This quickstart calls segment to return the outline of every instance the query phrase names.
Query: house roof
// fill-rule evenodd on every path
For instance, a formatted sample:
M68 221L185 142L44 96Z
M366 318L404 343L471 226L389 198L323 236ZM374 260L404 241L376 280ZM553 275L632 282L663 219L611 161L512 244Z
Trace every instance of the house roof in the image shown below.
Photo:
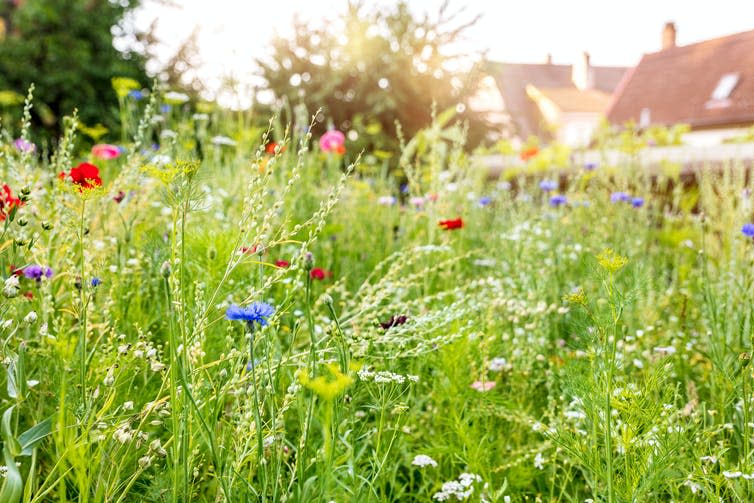
M685 123L697 128L744 124L754 122L754 30L683 46L675 47L644 55L636 68L629 73L621 84L608 113L608 119L614 123L621 123L631 120L639 122L643 109L648 109L651 124L666 124ZM713 92L726 74L738 74L737 82L726 99L712 99Z
M518 135L525 138L530 135L547 137L548 133L536 104L527 96L526 85L532 85L539 89L568 88L577 89L572 82L572 65L536 64L490 63L489 72L495 79L504 101L506 109L515 124ZM595 89L608 93L613 92L627 71L626 67L611 67L591 66Z
M607 92L596 89L586 89L582 90L572 87L538 88L539 92L554 103L562 112L603 113L606 111L611 101L611 94Z

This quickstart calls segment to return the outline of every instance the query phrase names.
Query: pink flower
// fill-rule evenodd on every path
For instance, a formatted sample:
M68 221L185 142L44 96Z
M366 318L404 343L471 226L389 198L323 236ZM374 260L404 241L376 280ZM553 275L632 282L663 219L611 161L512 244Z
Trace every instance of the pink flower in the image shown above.
M477 391L482 392L486 392L492 389L496 386L496 381L476 381L471 384L471 388Z
M337 130L330 130L321 136L319 143L321 150L324 152L334 152L340 154L345 153L345 145L344 147L345 138L344 134Z
M97 144L92 147L92 154L97 158L103 160L110 160L118 157L121 152L119 147L113 145L105 144Z

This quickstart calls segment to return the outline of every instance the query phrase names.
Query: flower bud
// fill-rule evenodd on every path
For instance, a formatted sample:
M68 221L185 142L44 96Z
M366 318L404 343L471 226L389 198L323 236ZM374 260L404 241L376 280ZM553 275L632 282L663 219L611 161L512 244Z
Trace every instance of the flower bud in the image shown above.
M19 226L23 227L27 225L28 223L28 222L25 218L21 217L22 218L19 218L17 222Z
M53 224L47 221L43 221L41 225L42 229L47 231L52 229L53 228Z
M304 269L308 272L309 270L310 272L314 265L314 258L312 253L311 252L307 252L304 257Z
M161 275L166 279L170 277L171 273L171 267L169 262L168 261L164 261L161 266L160 271Z

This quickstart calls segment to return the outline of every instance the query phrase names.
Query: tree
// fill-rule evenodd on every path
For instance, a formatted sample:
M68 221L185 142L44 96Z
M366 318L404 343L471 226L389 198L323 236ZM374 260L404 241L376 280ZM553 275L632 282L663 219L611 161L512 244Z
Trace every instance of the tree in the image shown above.
M0 5L0 15L7 29L4 39L0 38L0 89L14 91L23 95L31 83L35 84L35 99L44 106L35 106L36 120L46 126L49 134L58 134L61 126L60 118L77 108L82 122L89 124L103 123L112 129L117 129L117 98L111 87L111 77L123 76L135 79L144 85L148 84L144 68L144 58L133 51L119 52L113 45L113 33L124 32L123 19L125 14L137 4L139 0L32 0L11 2L3 1Z
M322 133L326 128L325 117L337 128L358 133L357 148L377 149L395 153L397 149L395 122L399 122L405 134L410 136L430 123L434 103L438 112L453 107L458 110L458 118L469 122L470 144L477 143L484 136L485 124L470 112L467 101L476 92L481 76L482 54L457 52L465 30L474 24L478 17L463 23L459 19L462 12L449 13L449 1L442 5L437 16L433 18L426 14L418 19L412 13L406 0L400 0L390 11L368 10L362 2L350 1L344 14L317 27L296 18L292 37L276 36L271 43L270 57L258 61L262 76L279 104L304 104L310 112L324 106L324 113L318 126Z

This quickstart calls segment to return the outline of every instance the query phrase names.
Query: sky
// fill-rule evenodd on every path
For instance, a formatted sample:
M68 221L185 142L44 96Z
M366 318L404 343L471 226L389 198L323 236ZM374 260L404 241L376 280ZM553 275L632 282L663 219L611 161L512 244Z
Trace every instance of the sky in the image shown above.
M554 63L570 64L584 51L589 52L593 65L636 65L643 54L660 48L662 28L667 21L676 22L678 46L729 34L754 29L754 10L751 0L636 0L628 1L588 0L450 0L451 11L465 9L459 19L469 19L479 13L481 18L466 34L469 48L488 51L489 60L514 62L543 62L550 53ZM209 90L221 87L222 79L230 76L252 87L256 82L254 60L265 55L268 42L275 33L288 33L294 13L313 21L331 18L344 10L346 0L276 0L270 3L246 0L144 0L144 5L135 15L136 26L144 28L156 19L158 36L166 42L163 55L170 54L197 28L200 56L198 74ZM436 13L443 0L410 0L409 6L418 13ZM392 5L392 0L372 0L366 4L378 8ZM233 99L225 95L225 102Z

